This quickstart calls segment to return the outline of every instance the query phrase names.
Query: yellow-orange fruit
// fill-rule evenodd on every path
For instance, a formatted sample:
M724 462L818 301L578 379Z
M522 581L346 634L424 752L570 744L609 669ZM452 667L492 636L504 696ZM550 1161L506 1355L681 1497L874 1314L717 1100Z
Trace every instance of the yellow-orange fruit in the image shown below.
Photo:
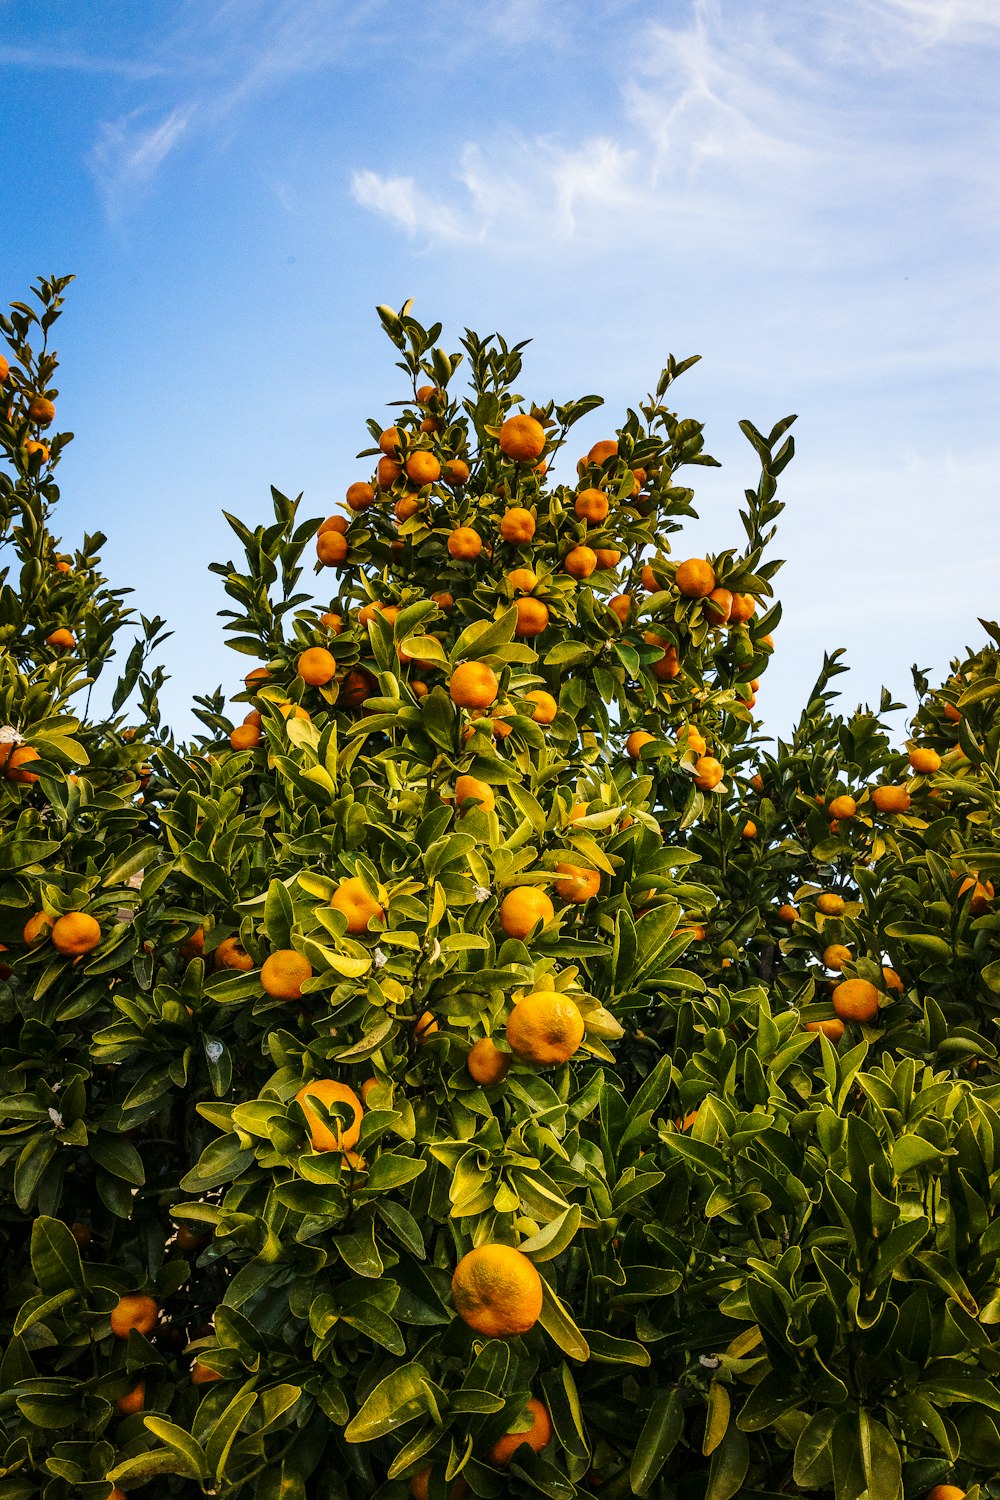
M550 694L543 690L532 690L525 694L526 699L533 704L531 716L533 721L544 725L549 724L554 720L558 711L558 705L556 699Z
M545 430L538 420L527 414L518 414L508 418L502 425L499 437L499 447L504 456L516 462L536 462L544 451L546 440Z
M510 1338L526 1333L534 1326L541 1312L543 1294L541 1280L532 1262L514 1247L498 1244L482 1244L464 1255L458 1263L452 1279L452 1299L459 1316L476 1332L488 1338Z
M244 723L233 730L229 737L231 748L236 751L241 751L254 748L260 743L262 736L261 728L257 725L252 723Z
M857 811L857 807L855 799L846 794L838 796L831 801L827 810L830 817L838 821L845 821L854 818Z
M872 792L872 803L880 813L895 814L906 813L909 809L911 800L909 795L904 787L887 785L874 788Z
M655 736L645 730L637 730L630 733L626 741L626 749L629 756L633 759L640 759L642 748L647 744L654 742Z
M843 1021L869 1022L877 1016L879 1005L879 992L874 985L864 979L851 979L842 982L833 989L832 1003L837 1014Z
M578 579L585 579L591 576L597 567L597 559L593 550L585 546L575 546L565 557L563 563L564 570L572 576Z
M506 541L519 544L532 540L536 527L535 519L530 511L522 507L514 507L506 511L500 522L500 535Z
M357 1096L349 1086L331 1079L314 1079L299 1089L295 1096L304 1113L313 1149L317 1152L350 1150L356 1145L360 1135L363 1107ZM344 1104L351 1110L352 1118L346 1121L338 1121L335 1126L328 1125L321 1117L312 1100L328 1108L333 1104Z
M823 963L827 968L838 971L842 970L845 964L850 961L852 957L851 951L845 944L830 944L824 950L822 956Z
M498 1468L506 1468L520 1448L525 1445L535 1453L541 1453L551 1440L553 1428L546 1406L532 1396L527 1403L527 1411L533 1422L528 1430L508 1433L493 1444L489 1454L491 1463Z
M517 620L514 634L520 638L532 638L541 634L546 628L549 622L549 611L547 605L541 600L528 596L521 596L516 601Z
M317 535L316 542L316 548L318 560L323 566L336 567L343 563L347 557L349 549L349 544L346 536L338 531L331 530Z
M527 937L539 920L546 926L554 919L554 909L551 899L539 886L517 886L508 891L500 904L499 917L501 927L507 936L522 940Z
M453 559L473 561L481 553L483 545L481 537L471 527L458 527L450 533L447 543L447 550Z
M474 1080L485 1086L490 1086L503 1081L510 1069L512 1058L510 1054L502 1051L488 1038L482 1038L473 1044L467 1059L467 1069Z
M455 781L455 805L461 811L480 805L483 811L490 812L495 809L495 795L491 787L483 781L471 775L460 775Z
M506 1024L506 1038L512 1052L523 1062L542 1067L561 1065L576 1053L585 1035L585 1023L578 1006L570 999L552 990L540 990L524 997L515 1004Z
M346 503L353 512L358 513L374 504L376 497L375 489L370 483L363 481L351 483L346 492Z
M330 900L331 907L344 913L347 918L347 933L355 935L368 931L370 921L384 922L385 914L382 905L369 893L360 877L349 877L342 880Z
M556 867L556 872L560 877L554 883L554 889L561 900L574 904L581 904L600 892L600 873L596 870L590 869L567 862L559 862Z
M575 514L579 519L584 520L590 525L600 524L607 518L609 507L608 497L601 491L595 488L587 488L580 492L576 498L574 505Z
M587 456L587 461L592 465L601 466L609 459L618 454L619 446L617 440L601 440L593 445Z
M805 1022L805 1030L813 1032L822 1033L835 1045L843 1036L846 1028L843 1020L838 1017L834 1017L818 1021Z
M270 997L285 1001L301 999L302 994L302 984L313 976L312 966L305 957L293 949L279 949L270 954L263 964L261 970L261 987Z
M310 686L324 686L336 676L337 663L330 651L322 647L311 647L302 652L298 659L296 670L300 679Z
M941 756L933 749L922 747L916 747L909 753L909 764L913 771L919 774L930 774L939 770L941 766Z
M843 914L846 904L842 897L834 893L827 892L820 895L817 900L817 908L820 913L827 916L838 916Z
M722 587L715 587L705 598L703 608L706 619L713 625L722 625L727 623L730 618L734 597L730 591Z
M701 756L695 761L694 772L694 783L701 790L711 790L721 782L724 773L722 765L715 757L707 756Z
M216 969L224 968L244 972L250 972L254 967L254 960L236 936L224 938L215 950L214 957L214 965Z
M686 597L698 599L708 597L716 586L716 577L713 567L704 559L693 558L685 561L678 565L675 576L675 584L680 593Z
M59 917L52 927L51 940L57 951L65 956L80 956L90 952L99 945L102 936L100 925L94 917L87 913L72 912Z
M473 709L487 708L495 702L499 689L499 680L494 672L484 662L470 661L459 664L453 671L449 680L449 692L453 702L458 706Z
M144 1294L126 1294L120 1298L110 1315L110 1324L112 1332L118 1339L127 1339L133 1329L145 1337L151 1332L157 1321L159 1310L158 1304L151 1296Z
M447 485L452 488L457 488L466 483L470 477L470 470L467 464L461 459L451 459L445 461L442 467L442 478Z

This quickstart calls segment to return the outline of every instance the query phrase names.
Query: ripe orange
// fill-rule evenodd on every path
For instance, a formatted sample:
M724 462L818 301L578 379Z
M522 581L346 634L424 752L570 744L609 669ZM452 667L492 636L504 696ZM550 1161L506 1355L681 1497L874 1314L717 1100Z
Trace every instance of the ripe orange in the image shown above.
M298 675L308 686L322 686L330 682L336 674L337 666L336 660L325 647L312 647L305 650L299 657L296 669Z
M133 1329L144 1336L148 1335L156 1324L159 1312L158 1303L148 1294L126 1294L120 1298L110 1314L110 1324L112 1333L119 1339L127 1339Z
M620 550L608 548L595 548L594 550L597 561L598 570L609 570L617 567L621 557Z
M441 464L434 454L424 450L419 450L410 455L406 462L405 468L408 479L415 485L420 488L436 483L441 477Z
M549 620L549 609L543 601L529 596L523 596L516 599L517 620L515 628L515 635L521 638L533 638L541 634L547 627Z
M534 705L531 715L533 721L545 725L550 724L554 719L558 711L558 705L556 699L550 694L543 690L532 690L525 694L526 699Z
M694 772L694 783L701 791L711 790L719 784L722 780L724 772L721 764L715 757L707 756L701 756L695 761Z
M491 1086L503 1081L506 1077L511 1065L512 1059L511 1055L502 1051L488 1038L482 1038L473 1044L467 1059L467 1069L475 1081L485 1086Z
M964 1500L966 1492L958 1486L949 1484L937 1484L925 1495L925 1500Z
M824 1034L835 1045L843 1036L846 1028L843 1020L838 1017L834 1017L818 1021L805 1022L805 1029L812 1032L816 1032Z
M190 1375L192 1384L199 1386L222 1379L221 1375L209 1366L196 1359L192 1365Z
M359 481L351 484L346 491L346 503L353 512L359 513L369 507L375 502L376 496L374 487L369 482ZM346 523L343 528L339 527L330 529L346 530ZM322 534L324 528L320 528Z
M822 893L817 900L817 908L820 913L827 916L839 916L843 914L846 904L842 897L834 893Z
M515 886L504 896L499 908L500 927L508 937L524 940L540 920L545 927L554 919L554 907L548 895L539 886Z
M101 928L96 919L87 913L74 912L66 914L58 918L52 928L51 941L58 952L66 956L77 956L87 954L97 947L101 940Z
M729 613L728 624L731 626L747 622L753 615L756 609L756 601L752 595L736 593L733 597L733 602Z
M461 1318L476 1332L488 1338L510 1338L526 1333L534 1326L541 1312L543 1296L541 1279L533 1263L516 1248L499 1244L483 1244L464 1255L458 1263L452 1279L452 1295L455 1308Z
M3 768L6 779L19 784L34 784L39 780L38 774L24 768L29 764L40 761L41 757L31 745L22 744L12 748L8 744L0 748L5 754L0 753L0 764Z
M535 519L530 511L522 507L514 507L506 511L500 522L500 535L506 541L519 544L529 542L534 534L536 527Z
M293 949L279 949L270 954L262 965L260 980L263 989L270 997L284 1001L297 1000L302 997L302 984L313 975L311 964L300 954Z
M442 478L447 485L452 488L457 488L466 483L470 477L470 471L468 466L462 459L452 459L445 461L442 467Z
M271 674L267 668L259 667L251 671L244 679L245 684L248 689L253 690L256 686L270 679Z
M318 1152L349 1150L357 1144L360 1134L363 1107L355 1092L348 1086L332 1079L314 1079L300 1088L295 1096L305 1115L313 1149ZM333 1104L344 1104L350 1108L353 1117L348 1121L338 1121L335 1126L328 1125L313 1106L310 1100L315 1100L328 1108Z
M237 937L232 936L222 940L215 950L214 959L214 965L216 969L224 968L244 972L250 972L254 967L254 961Z
M399 454L400 436L399 429L394 425L382 431L378 441L378 447L383 454L391 458L397 458Z
M597 558L593 550L585 546L575 546L564 558L563 565L566 572L577 579L585 579L591 576L597 567Z
M119 1413L128 1416L144 1410L145 1380L139 1380L132 1390L117 1399L115 1405Z
M683 596L698 599L704 598L711 594L716 585L716 576L713 568L706 560L694 558L678 564L675 576L676 587Z
M347 916L347 934L357 935L368 931L370 921L385 922L385 912L380 902L371 896L360 877L350 877L342 880L330 900L330 906Z
M904 787L887 785L874 788L872 792L872 803L878 811L889 815L904 813L909 810L911 799Z
M9 372L9 362L5 356L0 353L0 384L6 382Z
M460 775L455 781L455 805L461 812L479 805L484 812L492 812L495 807L495 795L491 787L483 781L471 775Z
M320 624L330 631L331 635L338 635L342 634L345 628L345 622L342 616L331 611L327 611L320 614Z
M844 965L852 959L851 951L846 945L834 943L829 945L823 950L822 961L827 968L839 971L843 969Z
M884 981L886 989L891 992L902 993L905 991L905 985L901 977L892 968L883 966L882 971Z
M65 628L59 628L50 633L45 639L46 644L63 649L71 649L76 643L75 637L71 631Z
M844 1021L869 1022L877 1016L879 1005L879 992L874 985L864 979L851 979L842 982L834 988L832 1002L837 1015Z
M401 465L394 459L390 457L384 457L379 460L376 470L376 484L379 490L386 491L401 479L403 471Z
M44 464L49 461L50 453L49 446L43 442L31 439L26 441L23 446L25 454L30 458L37 454L40 455L41 462Z
M626 624L631 614L634 601L632 596L628 594L619 594L611 598L608 602L608 607L617 617L622 625Z
M848 795L840 795L832 800L827 810L830 817L838 821L846 821L855 817L857 810L856 800Z
M431 1037L439 1031L439 1024L432 1011L425 1010L417 1019L414 1025L414 1038L418 1046L424 1046Z
M711 625L724 625L730 620L734 597L730 591L722 587L715 587L705 599L704 608L705 617Z
M433 1467L429 1465L411 1477L410 1485L412 1500L429 1500L430 1492L430 1481ZM455 1480L450 1493L449 1500L464 1500L469 1493L468 1484L460 1474Z
M348 518L341 514L335 514L328 517L323 521L318 529L317 535L335 532L346 534L350 523Z
M595 488L587 488L580 492L576 498L574 507L576 516L591 525L599 524L607 518L609 507L608 498L603 492Z
M662 585L654 571L653 565L647 564L642 567L640 578L642 587L645 591L651 593L659 592L662 588ZM661 561L657 558L657 562Z
M556 867L557 874L563 877L555 881L554 888L560 899L569 903L580 905L599 893L601 881L599 871L579 866L566 862L559 862Z
M971 890L973 894L970 901L970 910L973 915L981 915L985 913L995 894L993 884L987 880L981 883L975 875L963 879L959 889L959 897Z
M688 752L700 757L706 754L707 746L705 738L695 726L689 724L680 726L675 737L679 746Z
M778 909L778 915L780 920L787 925L793 925L797 921L798 913L797 908L789 903L784 903Z
M640 759L642 748L647 744L654 742L655 736L645 730L637 730L630 733L626 741L626 749L629 756L633 759Z
M449 692L453 702L458 706L473 709L485 709L495 702L499 689L499 681L495 673L485 663L478 661L469 661L460 664L453 671L449 680Z
M437 605L440 610L446 613L453 609L455 601L453 596L450 592L444 591L435 591L430 596L431 600Z
M33 915L26 923L23 930L23 938L25 943L30 945L44 935L47 939L52 926L53 920L46 912L40 912Z
M507 1468L515 1454L525 1444L534 1452L539 1454L550 1442L553 1430L549 1414L545 1406L532 1396L527 1403L527 1411L533 1422L528 1430L508 1433L495 1442L489 1452L490 1461L496 1468Z
M663 645L663 655L652 663L652 670L655 677L660 681L672 681L679 675L680 671L677 649L674 644L665 642L655 635L649 633L644 636L644 640L650 644Z
M545 430L538 420L527 414L518 414L508 418L503 424L499 436L499 447L504 456L516 462L536 462L541 456L545 448L546 438Z
M186 960L191 960L202 955L204 951L205 935L204 927L200 926L180 945L179 952L180 956Z
M472 561L481 553L483 545L481 537L471 527L458 527L450 533L447 543L447 549L452 558L457 560Z
M617 440L602 440L593 445L587 456L587 461L593 466L601 466L609 459L618 454L619 446Z
M281 716L286 720L291 718L308 721L310 717L309 713L300 705L287 701L282 703L278 706Z
M347 557L349 549L349 544L345 535L338 531L331 530L317 534L316 543L317 556L321 565L335 567L343 563Z
M909 753L909 762L911 769L920 774L930 774L939 770L941 766L941 756L931 748L916 747Z
M512 1052L523 1062L543 1067L563 1064L575 1054L584 1038L585 1026L583 1015L573 1001L552 990L540 990L524 997L514 1005L506 1025L506 1037Z
M345 676L340 685L338 701L345 708L356 708L376 691L377 685L375 677L366 668L353 668Z
M947 701L943 706L944 717L948 722L955 723L960 722L962 716L960 710L954 705Z
M55 406L51 400L41 395L33 395L29 401L27 407L28 419L40 427L48 427L55 418Z
M232 750L241 751L255 748L260 742L262 738L261 728L256 724L244 723L233 730L230 734L229 739Z
M747 820L741 832L741 837L747 840L755 838L758 832L756 824L751 820Z
M537 576L532 570L525 568L519 568L511 571L507 576L507 581L515 592L528 595L537 585Z

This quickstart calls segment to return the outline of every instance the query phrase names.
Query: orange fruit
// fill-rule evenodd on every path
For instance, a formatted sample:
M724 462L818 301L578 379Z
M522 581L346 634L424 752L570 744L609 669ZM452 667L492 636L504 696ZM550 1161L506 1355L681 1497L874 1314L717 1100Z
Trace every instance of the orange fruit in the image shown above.
M484 662L470 661L459 664L453 671L449 680L449 692L453 702L458 706L473 709L485 709L495 702L499 689L499 681L495 673Z
M705 739L698 729L691 724L683 725L677 730L675 738L682 749L699 757L706 755L707 745Z
M954 705L947 701L943 707L944 716L947 721L952 723L956 723L960 722L962 716L960 710Z
M37 454L39 455L43 464L49 462L50 450L48 445L40 441L32 439L25 442L23 446L25 454L30 458Z
M186 1225L179 1225L176 1231L176 1242L178 1249L185 1253L197 1250L206 1242L208 1236L193 1229Z
M508 1433L495 1442L488 1453L490 1461L496 1468L506 1468L520 1448L526 1444L534 1453L541 1453L551 1440L553 1428L549 1414L545 1406L532 1396L528 1401L526 1409L532 1420L532 1426L526 1430Z
M345 535L338 531L331 530L317 535L316 542L317 557L323 566L338 566L344 562L347 557L349 549L349 544Z
M87 954L97 947L101 940L102 935L100 926L96 919L87 913L74 912L66 914L58 918L52 927L51 940L58 952L66 956L77 956Z
M878 811L889 815L904 813L909 810L911 799L905 788L901 786L886 785L875 788L872 792L872 803Z
M531 569L519 568L511 571L507 576L507 581L515 592L523 594L530 594L537 585L537 577Z
M595 466L601 466L609 459L618 454L619 446L617 440L601 440L593 445L587 456L588 463Z
M920 774L929 774L938 771L941 766L941 756L931 748L916 747L909 753L909 762L911 769Z
M642 587L648 593L660 592L662 586L651 564L647 564L642 567L640 578Z
M843 914L846 904L842 897L834 893L822 893L817 900L817 910L825 916L839 916Z
M452 558L459 560L473 560L481 553L483 545L481 537L471 527L458 527L450 533L447 543L447 549Z
M747 820L741 832L741 837L748 840L755 838L757 834L757 827L753 820Z
M805 1030L813 1032L822 1033L835 1045L843 1036L846 1028L843 1020L838 1017L834 1017L818 1021L805 1022Z
M55 416L55 407L52 401L41 395L35 395L30 398L26 409L29 420L41 427L49 427Z
M846 794L835 797L831 802L827 810L830 817L838 821L846 821L855 817L857 810L856 800Z
M488 1338L510 1338L526 1333L534 1326L541 1312L543 1296L541 1279L533 1263L516 1248L500 1244L483 1244L464 1255L458 1263L452 1279L452 1299L459 1316L476 1332Z
M681 563L676 569L675 578L676 587L683 596L698 599L704 598L710 595L716 586L716 576L713 568L706 560L694 558Z
M145 1380L140 1380L130 1391L116 1400L115 1405L119 1413L123 1415L131 1415L144 1410Z
M452 459L445 461L442 467L442 478L447 485L452 488L457 488L466 483L470 477L470 471L468 466L462 459Z
M251 671L244 680L246 687L251 690L260 684L270 679L271 674L267 668L259 667Z
M149 1334L156 1324L159 1311L158 1303L148 1294L126 1294L120 1298L110 1314L111 1331L118 1339L127 1339L133 1329L145 1336Z
M291 718L308 721L311 717L306 710L300 705L287 701L282 703L278 706L279 711L283 718L287 720Z
M705 599L703 608L706 619L713 625L724 625L730 618L734 597L730 591L722 587L715 587Z
M576 516L590 525L600 524L607 518L609 507L608 498L603 492L595 488L587 488L580 492L576 498L574 508Z
M663 654L659 659L654 661L651 665L654 676L661 681L672 681L680 674L680 668L676 646L672 643L668 643L653 633L646 633L643 638L646 643L664 647Z
M284 1001L297 1000L302 996L301 985L313 975L312 965L300 954L293 949L279 949L270 954L262 965L260 980L263 989L270 997Z
M358 877L349 877L342 880L330 900L330 906L347 916L347 934L357 935L368 931L370 921L385 922L385 912L379 901L369 893L363 881Z
M337 666L336 660L325 647L311 647L302 652L298 659L296 670L300 679L310 686L323 686L330 682L336 674Z
M616 549L604 548L593 548L597 561L597 570L609 570L617 567L621 557L620 551Z
M400 436L399 429L394 425L382 431L378 441L378 447L383 454L391 458L397 458L399 454Z
M499 908L500 927L508 937L524 940L540 920L545 927L554 919L554 909L551 899L539 886L514 886L504 897Z
M581 904L599 893L601 880L599 871L590 869L565 862L559 862L556 867L556 872L563 878L555 880L554 889L561 900L574 904Z
M9 374L9 362L5 356L0 353L0 385L6 381Z
M532 710L531 717L534 722L545 725L550 724L554 719L558 711L558 705L556 699L550 694L543 690L532 690L525 694L525 698L534 705Z
M320 615L320 624L330 631L331 634L336 635L342 634L345 628L345 623L342 616L331 611L327 611Z
M23 939L26 944L30 945L44 935L47 939L54 920L47 913L39 912L30 917L23 928Z
M535 519L530 511L522 507L514 507L506 511L500 522L500 535L506 541L513 543L524 543L530 541L534 534L536 527Z
M374 487L369 482L359 481L351 484L346 491L346 503L353 512L358 513L366 509L375 502L376 496ZM336 530L342 530L338 526ZM346 524L343 529L346 530Z
M404 522L417 513L421 507L420 501L416 496L408 494L400 497L396 502L393 509L394 516L399 523Z
M846 945L834 943L827 946L824 950L822 956L822 961L827 968L839 971L843 969L845 963L849 962L852 958L851 950Z
M430 1481L433 1468L429 1465L411 1477L410 1484L412 1500L429 1500L430 1492ZM449 1500L464 1500L469 1493L468 1484L460 1474L456 1479L451 1489Z
M261 729L257 724L245 723L233 730L230 734L229 739L232 750L241 751L254 748L260 743L262 736Z
M414 1035L417 1046L424 1046L430 1037L439 1031L439 1024L432 1011L426 1010L417 1018L414 1027Z
M874 985L864 979L849 979L838 984L833 990L832 1003L837 1015L844 1021L868 1022L874 1019L878 1012L879 992Z
M71 631L65 628L59 628L50 633L45 639L45 643L56 648L71 649L76 643L75 637Z
M781 921L787 925L793 925L797 921L798 913L797 908L789 903L784 903L778 909L778 916Z
M347 533L350 525L348 518L340 514L335 514L328 517L323 521L318 529L317 535L326 534L330 532Z
M488 784L471 775L460 775L455 781L455 805L461 811L473 808L478 804L484 812L492 812L495 807L495 794Z
M511 1055L502 1051L488 1038L482 1038L473 1044L467 1059L467 1069L473 1079L484 1086L491 1086L503 1081L509 1071L512 1060Z
M344 708L356 708L375 692L378 684L374 676L366 668L353 668L346 674L341 683L338 697L338 701Z
M626 741L626 749L629 756L633 759L640 759L642 748L646 745L654 742L655 736L645 730L637 730L630 733Z
M403 471L401 465L393 458L386 456L379 460L376 470L376 484L379 490L386 491L401 479Z
M970 903L970 910L973 915L981 915L985 913L989 904L994 898L994 888L991 882L987 881L980 883L977 877L970 876L963 880L959 889L959 897L963 896L969 889L973 892Z
M455 601L453 596L450 592L444 591L436 591L430 595L431 600L437 605L440 610L446 613L453 609Z
M0 761L7 779L17 784L34 784L39 780L38 774L25 768L28 764L40 761L41 757L34 748L26 744L22 744L10 749Z
M304 1113L313 1149L318 1152L349 1150L357 1144L360 1134L363 1106L354 1091L347 1085L331 1079L314 1079L299 1089L295 1096ZM353 1117L348 1121L339 1121L333 1126L327 1124L312 1104L313 1099L328 1108L332 1104L344 1104L350 1108Z
M541 634L547 627L549 620L549 609L543 601L529 596L521 596L516 600L517 620L515 628L515 635L521 638L533 638Z
M722 781L724 772L721 764L715 757L707 756L701 756L695 761L694 772L694 783L701 790L711 790Z
M626 594L619 594L611 598L608 602L608 607L617 617L622 625L626 624L631 614L633 605L633 596Z
M570 550L562 562L566 572L577 579L585 579L591 576L597 567L597 558L593 550L585 546L576 546Z
M752 595L737 593L733 595L733 600L728 619L728 624L732 626L750 621L756 609L756 601Z
M436 483L441 477L441 464L434 454L424 450L419 450L410 455L405 464L406 474L411 483L420 488Z
M527 414L517 414L507 419L502 425L499 437L499 447L504 456L516 462L536 462L541 456L545 448L546 438L545 430L538 420Z
M191 1383L198 1386L223 1379L219 1373L199 1360L195 1360L192 1365L190 1375Z
M964 1500L966 1492L958 1486L949 1484L937 1484L927 1494L924 1500Z
M892 968L883 966L882 971L885 986L888 991L902 993L906 990L903 980Z
M244 972L249 972L255 967L253 959L236 936L224 938L215 950L214 957L214 965L216 969L228 969Z
M506 1037L512 1052L523 1062L543 1067L563 1064L576 1053L584 1037L585 1027L583 1015L573 1001L552 990L540 990L524 997L514 1005L506 1024Z

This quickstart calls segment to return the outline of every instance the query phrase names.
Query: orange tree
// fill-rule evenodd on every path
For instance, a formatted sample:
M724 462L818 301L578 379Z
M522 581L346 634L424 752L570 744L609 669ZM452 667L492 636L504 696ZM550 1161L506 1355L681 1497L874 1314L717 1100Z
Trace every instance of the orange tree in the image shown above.
M230 517L244 559L214 566L228 592L230 644L252 664L231 717L221 693L196 700L204 734L180 748L160 724L151 656L163 623L143 619L104 718L88 711L89 690L133 621L97 570L97 537L70 556L53 540L55 360L46 346L65 283L46 282L4 322L2 542L8 562L0 594L0 1024L0 1180L3 1263L0 1496L376 1497L643 1495L690 1500L799 1493L850 1500L987 1492L1000 1465L998 1152L995 1019L1000 991L998 629L936 690L917 672L920 705L900 749L878 713L835 714L831 656L790 740L765 745L752 712L780 614L771 592L777 477L793 454L787 419L766 436L743 423L762 470L743 512L743 545L709 559L673 558L670 539L694 509L680 471L709 460L699 425L673 410L673 359L646 401L576 463L567 434L598 399L529 406L516 394L522 347L469 334L450 355L409 313L379 309L406 381L391 426L376 422L343 511L319 523L275 491L272 523L251 528ZM303 576L312 557L324 592L314 602Z

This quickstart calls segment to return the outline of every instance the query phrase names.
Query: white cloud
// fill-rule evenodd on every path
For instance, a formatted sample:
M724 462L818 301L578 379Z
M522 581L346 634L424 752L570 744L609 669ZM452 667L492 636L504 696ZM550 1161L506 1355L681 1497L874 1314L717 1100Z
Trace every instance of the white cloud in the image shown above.
M110 214L117 215L125 198L130 199L136 190L148 184L187 131L196 113L197 105L175 107L167 116L152 124L146 122L143 111L136 111L115 121L105 123L89 157L89 164L99 184Z

